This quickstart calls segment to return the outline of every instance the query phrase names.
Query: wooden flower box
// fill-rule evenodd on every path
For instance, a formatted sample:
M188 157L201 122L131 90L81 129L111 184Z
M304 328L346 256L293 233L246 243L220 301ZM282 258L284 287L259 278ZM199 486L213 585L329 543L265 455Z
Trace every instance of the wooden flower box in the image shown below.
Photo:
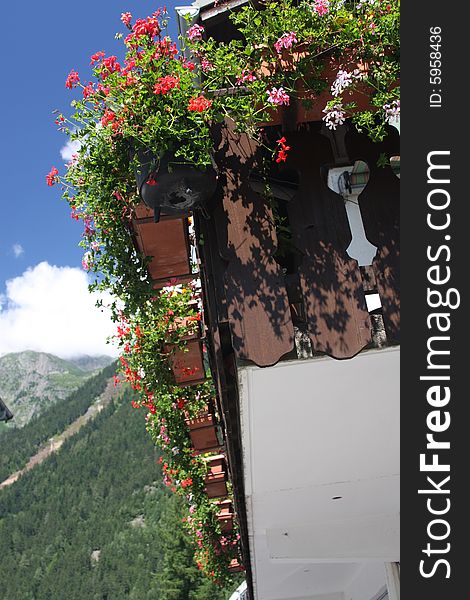
M204 356L201 329L199 322L197 322L197 327L195 331L184 336L182 340L186 343L183 349L174 344L168 344L165 349L169 354L169 358L176 384L180 386L190 385L200 383L205 380ZM179 327L189 325L192 320L190 316L178 320L172 328L173 331Z
M233 506L231 500L225 500L217 503L219 510L217 517L221 530L222 534L230 533L233 531L234 517Z
M211 474L215 474L225 472L227 471L226 459L224 454L218 454L216 455L208 456L203 459L208 465L209 470Z
M185 420L188 426L193 448L198 451L203 452L218 450L220 446L216 426L213 415L208 412L194 418Z
M227 476L226 472L221 472L219 473L210 473L206 476L205 481L205 490L209 498L221 498L227 496L228 491L226 483L227 481Z
M275 107L270 111L271 121L260 125L280 125L286 121L300 123L315 121L321 121L325 115L323 110L328 102L334 98L331 92L331 86L337 75L338 71L342 69L351 72L356 70L363 74L367 73L370 65L357 59L352 50L346 50L339 56L325 55L324 59L318 58L318 62L323 61L323 68L317 77L325 82L326 86L320 93L315 93L306 87L305 83L300 79L297 80L295 97L291 96L290 106ZM309 55L308 44L301 44L295 51L284 50L276 62L271 58L262 63L260 72L264 75L269 75L277 71L294 71L300 61ZM370 95L372 90L362 83L358 84L354 90L345 89L342 95L345 103L355 102L356 106L353 110L357 112L369 109L376 110L370 103Z
M167 349L169 353L169 358L176 385L180 386L193 385L205 381L205 372L203 356L203 349L201 340L196 333L195 335L184 338L185 342L185 349L174 346L168 345Z
M152 258L148 266L149 275L154 283L154 288L160 288L168 284L171 279L178 283L186 283L194 278L191 267L187 215L175 215L161 216L159 223L154 223L153 211L142 204L135 207L135 216L132 220L132 227L134 234L135 244L139 251Z
M240 572L245 570L237 558L233 558L235 559L232 559L228 567L228 572L233 573Z

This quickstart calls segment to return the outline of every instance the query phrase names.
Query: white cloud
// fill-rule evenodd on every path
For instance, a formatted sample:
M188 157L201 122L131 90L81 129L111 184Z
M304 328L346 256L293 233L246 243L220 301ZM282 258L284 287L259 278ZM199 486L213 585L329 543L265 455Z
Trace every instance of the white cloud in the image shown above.
M90 294L87 288L88 276L78 268L53 266L44 261L37 265L29 268L20 276L6 282L6 293L0 298L0 355L10 352L22 351L27 349L52 353L61 357L67 358L83 354L94 355L103 354L116 355L115 346L106 343L106 337L115 333L115 326L111 321L108 311L104 312L96 307L97 294Z
M72 155L77 153L80 147L80 142L77 140L71 140L69 139L66 143L60 150L60 152L62 159L68 162L72 159Z
M17 243L16 243L12 246L12 250L16 258L17 258L23 254L24 253L24 249L21 244Z

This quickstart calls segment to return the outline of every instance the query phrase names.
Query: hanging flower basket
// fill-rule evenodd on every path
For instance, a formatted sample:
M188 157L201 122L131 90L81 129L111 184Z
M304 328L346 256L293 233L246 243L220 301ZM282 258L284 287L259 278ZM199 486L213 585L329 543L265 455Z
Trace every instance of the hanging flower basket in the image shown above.
M221 445L218 438L217 429L213 415L208 412L201 413L198 417L186 420L189 430L192 445L195 450L207 452L207 451L218 450Z
M204 204L214 194L217 184L217 174L214 166L199 167L168 152L159 160L150 150L138 150L137 155L140 165L136 172L136 181L140 196L145 204L154 211L155 222L159 220L161 214L178 214Z

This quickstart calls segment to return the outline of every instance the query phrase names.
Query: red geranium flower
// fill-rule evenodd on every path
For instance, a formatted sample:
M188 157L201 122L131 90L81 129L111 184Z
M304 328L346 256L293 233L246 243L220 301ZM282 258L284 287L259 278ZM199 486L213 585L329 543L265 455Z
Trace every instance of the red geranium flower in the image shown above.
M58 169L57 168L53 166L50 171L46 176L46 181L48 186L52 186L59 181L59 178L57 177L58 173Z
M212 101L207 99L203 96L197 96L199 97L194 97L189 100L188 109L190 111L199 112L203 112L212 106Z
M80 81L78 73L74 70L71 70L66 80L65 85L66 88L71 89L77 85Z
M127 27L131 26L130 25L130 22L132 18L132 14L130 12L126 12L121 14L121 20L123 24Z
M172 89L179 87L180 78L172 76L165 76L159 78L158 82L154 85L154 93L158 95L161 94L166 94Z

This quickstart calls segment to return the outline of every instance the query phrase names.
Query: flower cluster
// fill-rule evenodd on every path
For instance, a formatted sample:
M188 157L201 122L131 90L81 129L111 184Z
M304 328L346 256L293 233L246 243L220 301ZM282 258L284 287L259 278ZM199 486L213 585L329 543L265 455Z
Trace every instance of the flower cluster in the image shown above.
M202 113L211 107L212 101L208 99L203 96L199 96L190 98L188 105L188 111L198 112Z
M274 43L274 47L277 53L281 53L283 49L287 49L291 48L294 44L298 42L295 32L288 32L290 33L285 33Z
M328 0L315 0L313 6L313 10L320 16L324 16L328 13L329 9L329 4Z
M269 102L276 105L289 105L291 99L282 86L278 88L274 87L271 90L267 91L268 101Z
M346 114L343 105L340 103L336 103L323 109L323 112L327 114L322 118L325 122L325 125L331 130L336 130L337 126L344 123L346 118Z
M364 0L358 4L337 0L266 0L262 7L244 6L230 17L243 35L243 43L235 39L220 46L210 39L198 41L198 51L205 56L210 56L212 67L202 84L204 90L226 89L243 84L243 96L224 98L226 112L237 124L238 129L254 135L257 120L267 124L276 112L273 108L288 106L295 102L300 103L308 110L312 105L315 118L325 108L325 122L333 129L350 118L360 131L365 130L374 141L379 141L387 135L390 109L399 98L399 0ZM337 74L331 79L332 68ZM367 103L361 100L365 95Z
M349 72L342 69L340 69L337 74L336 77L331 86L331 91L332 95L336 97L342 94L344 90L348 88L352 85L354 81L362 78L362 77L358 69L354 70L353 72Z
M400 117L400 100L394 100L389 104L385 104L383 107L386 115L386 119L388 123L392 123L398 121Z
M155 94L167 94L171 90L175 88L179 87L179 83L180 81L179 77L171 76L166 76L159 78L153 89Z
M204 27L197 24L196 24L189 28L187 34L190 41L201 40L204 32Z

